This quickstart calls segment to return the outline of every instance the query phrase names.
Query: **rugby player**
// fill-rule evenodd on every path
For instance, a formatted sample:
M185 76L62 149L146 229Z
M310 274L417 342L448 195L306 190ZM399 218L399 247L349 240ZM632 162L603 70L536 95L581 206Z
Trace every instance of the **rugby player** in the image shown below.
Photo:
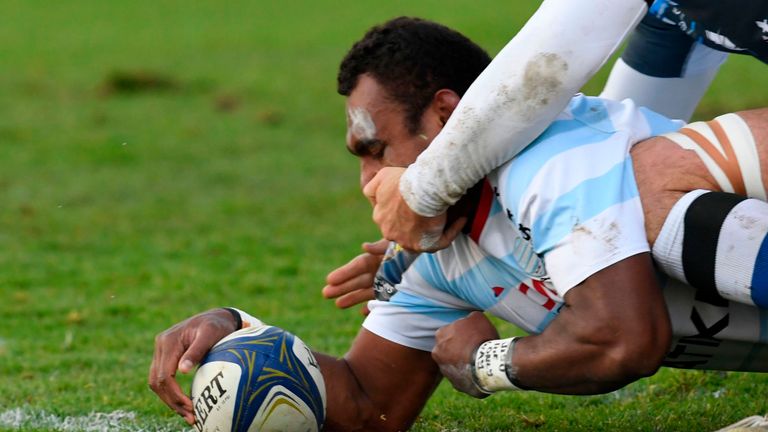
M704 242L707 259L685 253L687 238L705 240L722 232L727 236L768 233L768 203L721 192L720 183L737 184L756 195L766 190L760 174L745 169L720 179L719 171L739 171L742 147L722 165L711 166L673 140L689 144L678 136L649 138L663 133L700 134L712 142L720 135L699 124L679 131L681 124L625 101L620 103L577 95L559 117L527 150L489 175L451 209L457 218L467 218L466 227L445 250L419 256L405 273L390 301L372 301L363 327L343 359L317 354L327 391L327 430L395 431L408 429L444 374L460 390L481 397L500 390L530 389L565 394L590 394L610 391L653 373L661 366L768 372L768 356L760 330L766 320L752 303L762 304L765 286L752 293L734 293L735 302L722 297L735 285L712 278L710 288L697 290L654 273L648 242L670 244L659 256L688 275L690 261L705 275L714 273L713 254L726 262L760 262L742 243L736 258ZM452 114L466 88L490 60L482 50L461 35L435 23L401 17L370 30L347 54L339 71L339 92L347 96L348 130L346 148L360 159L363 186L383 167L408 165L426 148ZM192 424L193 406L174 378L176 371L188 372L219 339L236 330L238 320L226 309L212 309L180 323L158 335L148 383L164 402ZM763 109L718 119L727 136L762 143L768 141L768 123ZM529 331L530 336L502 340L488 320L476 311L485 311ZM751 145L763 167L768 166L767 148ZM236 311L244 325L256 319L244 312ZM751 217L751 231L743 225Z
M620 61L615 65L602 96L617 100L632 98L636 103L672 118L688 119L727 55L726 51L753 55L764 62L768 61L768 2L760 0L717 1L713 0L545 0L521 30L494 59L467 92L453 117L429 149L409 168L386 168L364 191L374 205L373 218L385 237L415 251L432 251L448 245L457 230L445 227L445 209L490 171L509 159L534 139L563 109L571 98L601 66L642 17Z

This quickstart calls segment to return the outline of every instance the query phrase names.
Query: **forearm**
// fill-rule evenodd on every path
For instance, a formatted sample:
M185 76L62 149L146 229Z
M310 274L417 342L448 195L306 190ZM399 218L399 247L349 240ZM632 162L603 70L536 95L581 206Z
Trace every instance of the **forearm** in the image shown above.
M570 340L561 342L554 338L539 335L517 339L515 354L512 362L518 382L527 388L548 393L583 395L607 393L623 387L643 377L653 374L656 370L655 366L647 367L637 364L626 365L626 369L613 359L621 357L618 347L606 345L595 345L586 341L581 343ZM558 345L552 347L553 343Z
M327 393L326 420L324 430L329 431L365 431L371 419L375 417L375 408L372 402L364 392L349 365L343 358L336 358L317 352L313 352L319 364L325 382Z
M599 272L565 294L566 305L552 322L541 334L518 339L510 360L510 371L523 386L545 392L569 394L593 394L609 392L641 378L655 373L670 347L671 329L664 299L655 277L648 254L644 253L630 257Z
M642 0L595 0L576 2L569 0L546 0L519 33L508 43L466 92L456 110L438 136L401 178L400 191L410 207L423 216L435 216L453 204L473 185L489 172L511 158L538 136L564 108L570 99L603 64L645 12L646 6ZM591 21L598 21L600 25L585 25Z
M354 342L349 352L341 359L319 353L315 354L325 381L327 399L325 431L398 431L407 430L415 420L440 379L436 366L428 353L406 348L383 339L363 329Z

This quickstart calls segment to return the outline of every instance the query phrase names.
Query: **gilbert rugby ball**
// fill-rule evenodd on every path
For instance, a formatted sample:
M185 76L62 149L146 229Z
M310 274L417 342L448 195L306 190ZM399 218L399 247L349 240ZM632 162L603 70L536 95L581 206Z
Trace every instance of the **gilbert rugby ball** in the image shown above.
M297 337L277 327L262 324L234 332L217 343L204 358L194 376L191 393L195 416L195 428L201 432L276 432L280 431L315 432L321 430L324 421L326 398L324 381L315 358L307 346Z

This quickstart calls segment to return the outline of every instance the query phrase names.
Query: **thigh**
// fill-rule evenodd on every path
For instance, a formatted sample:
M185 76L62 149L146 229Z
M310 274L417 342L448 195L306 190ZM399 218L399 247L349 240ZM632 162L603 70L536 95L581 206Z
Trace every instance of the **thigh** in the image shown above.
M685 149L681 147L671 140L663 136L648 139L634 146L631 152L636 181L642 204L644 214L646 234L650 245L653 246L658 235L671 209L678 200L689 191L700 189L713 190L720 190L719 186L704 164L694 151Z
M730 192L765 200L765 192L768 188L768 107L736 113L748 128L742 129L733 126L733 119L724 120L724 115L707 124L700 122L684 127L690 132L677 133L652 138L637 144L632 150L632 156L638 188L643 206L648 240L652 246L672 206L685 194L696 189ZM757 161L752 160L755 153Z

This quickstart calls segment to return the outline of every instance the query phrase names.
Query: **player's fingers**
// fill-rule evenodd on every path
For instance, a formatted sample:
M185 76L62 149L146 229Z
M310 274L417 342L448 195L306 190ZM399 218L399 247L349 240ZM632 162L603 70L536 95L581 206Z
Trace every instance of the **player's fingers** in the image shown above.
M483 312L477 311L473 311L467 316L458 320L451 324L456 324L457 331L470 333L474 335L483 335L482 340L499 339L499 334L497 329L487 316Z
M192 401L186 394L184 394L177 382L173 380L172 391L167 392L162 395L161 398L166 404L190 424L194 423L194 415Z
M157 336L155 342L155 348L153 352L153 358L150 367L148 377L148 385L152 388L154 384L155 378L157 374L157 368L159 367L159 363L160 353L158 349L157 342Z
M194 423L194 414L191 399L178 388L178 393L169 394L169 397L163 401L179 415L184 418L187 423L192 424ZM177 383L175 387L179 387Z
M377 173L365 186L363 189L363 193L367 199L368 199L372 206L376 207L376 194L381 181L380 177Z
M193 418L192 405L191 401L183 392L175 379L176 368L181 349L179 343L173 340L175 338L167 333L162 333L156 338L155 351L152 364L150 369L149 384L151 388L165 404L187 420Z
M381 239L373 243L367 242L363 244L363 250L369 254L378 255L384 255L388 246L390 241L385 239Z
M163 332L155 338L155 353L150 374L150 385L156 392L163 391L173 382L175 382L175 375L177 367L177 363L183 350L175 333Z
M326 278L327 285L340 285L363 274L374 274L381 263L382 255L376 255L365 253L353 258L351 261L328 274Z
M476 398L484 398L490 395L480 391L474 383L472 376L471 366L468 364L458 363L460 364L439 364L439 368L443 376L448 379L456 390L460 391Z
M191 343L178 362L178 370L184 374L191 372L197 364L199 364L205 355L223 336L206 327L199 327Z
M357 276L357 277L350 279L339 285L328 285L322 289L323 296L328 299L337 298L347 294L361 290L369 290L372 292L374 276L373 273L365 273Z
M362 254L357 256L345 264L329 273L326 277L326 283L329 285L339 285L358 274L360 274L360 269L364 268L365 254Z
M191 426L195 424L194 414L195 413L191 412L183 415L182 416L187 423Z
M351 292L340 297L335 302L338 307L343 309L374 299L374 292L371 286L366 289L361 289Z

